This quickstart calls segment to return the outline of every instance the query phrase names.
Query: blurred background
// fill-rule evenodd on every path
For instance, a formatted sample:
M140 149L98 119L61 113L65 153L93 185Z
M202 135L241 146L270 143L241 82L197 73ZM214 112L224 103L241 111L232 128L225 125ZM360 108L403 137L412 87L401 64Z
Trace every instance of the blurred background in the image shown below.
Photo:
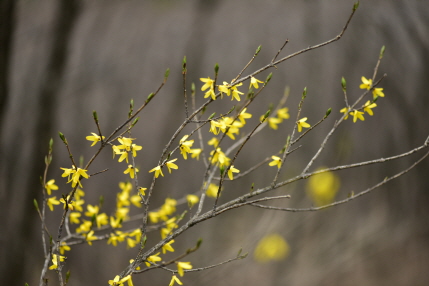
M219 80L229 81L237 75L261 44L263 50L246 72L253 71L269 63L285 40L290 39L281 56L335 37L340 32L352 9L353 1L278 0L130 1L93 1L75 0L53 1L3 0L0 4L0 217L0 280L7 285L37 285L44 260L39 219L33 205L33 199L41 200L42 194L39 178L43 173L49 139L54 138L53 163L47 178L55 178L60 188L56 195L70 191L58 168L71 166L66 150L57 134L64 133L76 158L82 155L87 161L95 150L84 137L97 130L92 118L92 110L97 110L102 130L108 134L126 119L131 98L137 107L158 87L167 68L171 69L168 83L140 116L140 121L132 135L143 148L136 159L141 170L140 185L148 185L152 176L146 172L155 166L166 142L184 119L181 67L183 56L188 56L188 82L201 87L200 77L214 77L213 68L216 62L220 65ZM202 272L186 274L182 282L189 285L429 285L429 181L427 175L429 164L427 159L408 174L350 203L319 212L301 213L274 212L248 207L229 212L195 227L176 240L175 247L179 253L193 246L198 238L203 238L202 249L186 258L195 267L209 266L234 257L240 248L251 254L245 259ZM381 84L386 96L378 100L374 116L355 124L349 119L338 130L312 168L347 164L400 154L423 144L428 135L429 81L429 4L422 0L362 1L343 38L333 44L296 57L278 66L269 85L247 111L255 114L248 126L255 126L259 116L282 97L286 86L291 88L287 103L292 117L275 132L267 128L245 147L235 166L242 171L280 150L293 127L296 110L303 88L307 86L308 96L301 114L312 125L331 107L333 111L329 118L301 141L302 147L289 157L282 180L299 173L313 155L345 105L340 82L342 75L347 81L350 102L358 97L361 76L372 77L381 46L387 47L378 75L386 73L387 77ZM124 244L115 248L100 241L90 248L87 244L76 246L67 255L72 285L106 284L135 257L136 249L127 250ZM109 167L109 171L85 181L86 203L97 204L100 194L106 199L103 211L112 213L119 181L128 180L123 173L125 165L112 160L110 150L105 150L91 167L89 174ZM350 191L359 192L408 167L422 156L422 152L396 161L338 172L341 184L337 199L346 198ZM179 198L201 188L202 162L178 160L179 170L158 181L152 206L161 206L165 197ZM286 239L290 247L289 257L280 262L259 263L251 256L258 242L266 233L278 233ZM267 166L242 179L226 184L222 202L248 192L252 181L257 189L268 185L275 174L275 169ZM305 181L279 189L275 194L290 194L292 198L274 205L285 207L310 207L313 203L306 195ZM168 285L171 275L162 269L133 277L134 285ZM232 104L224 99L208 109L207 113L228 111ZM48 212L51 232L56 233L60 212L59 207L54 213ZM50 285L57 285L55 272L49 271ZM202 92L197 92L197 105L204 102ZM207 127L204 131L206 141L211 138ZM264 80L268 71L257 77Z

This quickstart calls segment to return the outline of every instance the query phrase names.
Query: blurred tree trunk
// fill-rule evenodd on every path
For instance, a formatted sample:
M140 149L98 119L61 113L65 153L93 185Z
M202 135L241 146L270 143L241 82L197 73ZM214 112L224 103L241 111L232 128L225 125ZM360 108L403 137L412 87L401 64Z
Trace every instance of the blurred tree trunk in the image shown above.
M62 85L62 81L67 64L68 50L72 34L80 9L80 0L66 0L58 2L55 15L51 46L51 50L48 56L46 69L40 89L37 93L38 103L34 108L39 111L34 119L36 123L34 132L28 135L34 138L30 157L26 161L30 173L24 189L18 196L6 191L1 201L2 217L8 217L5 230L10 241L2 242L3 248L1 267L1 273L8 273L4 277L5 285L23 285L25 276L29 277L34 265L29 265L27 256L31 254L31 250L38 241L29 241L24 238L33 237L35 232L40 233L40 220L34 213L33 198L41 196L39 177L43 174L44 164L43 156L47 153L49 138L52 137L56 100ZM9 17L10 21L9 27L13 26L12 7L7 11L2 7L2 18ZM2 92L7 91L7 83L3 83L8 74L2 75L0 80ZM6 178L12 178L13 168L6 170ZM2 47L1 53L2 61L5 54L4 47ZM10 186L14 183L9 179L5 186ZM3 34L6 29L2 26L2 38L6 38ZM5 101L2 96L1 105L2 109ZM1 66L2 71L8 68ZM10 52L8 58L7 63L10 57ZM8 2L13 3L14 0Z

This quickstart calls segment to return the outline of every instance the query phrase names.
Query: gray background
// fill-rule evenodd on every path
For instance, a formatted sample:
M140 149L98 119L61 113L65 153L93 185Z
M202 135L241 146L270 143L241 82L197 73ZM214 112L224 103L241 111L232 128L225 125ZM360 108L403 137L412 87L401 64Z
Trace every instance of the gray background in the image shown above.
M172 70L168 83L141 116L133 135L144 148L136 159L142 171L155 166L163 147L184 117L182 97L181 62L185 54L188 60L188 81L200 86L199 77L213 76L213 65L219 63L221 80L231 80L252 56L257 46L262 44L262 51L248 71L252 71L268 63L286 39L290 41L282 55L331 39L339 33L351 10L354 1L282 1L278 0L262 1L61 1L26 1L1 1L1 22L1 129L0 212L1 216L0 257L1 280L8 285L37 285L43 261L39 221L32 202L34 198L41 199L39 177L43 172L43 158L47 151L49 138L54 137L54 160L48 178L55 178L60 188L56 196L69 191L58 167L70 167L67 154L57 135L58 130L66 135L76 158L83 155L87 160L94 151L84 137L97 130L92 120L92 110L97 110L103 130L108 133L126 119L130 99L141 105L149 93L155 91L168 67ZM345 205L315 213L285 213L265 211L248 207L230 212L196 227L183 235L175 244L179 252L191 247L200 236L204 241L201 249L187 258L196 267L204 267L233 257L241 247L251 254L257 242L265 233L276 232L284 236L291 246L291 253L284 262L260 265L252 257L203 272L186 274L182 281L187 285L426 285L429 281L428 217L429 185L426 160L410 173L370 194ZM331 140L328 148L314 166L346 164L399 154L422 144L428 135L429 18L429 2L421 0L363 1L343 38L334 44L305 54L279 65L270 84L250 110L255 115L264 113L270 104L278 101L287 85L291 91L287 104L294 119L303 87L307 86L308 96L302 113L313 125L331 106L333 110L330 118L302 141L302 148L290 157L283 179L300 171L318 147L323 137L340 115L338 111L345 106L340 84L341 75L347 79L350 99L358 97L361 76L371 77L381 46L386 45L386 52L378 73L388 75L382 84L386 97L379 100L374 116L355 124L348 120ZM91 247L84 245L77 246L69 253L66 268L71 270L71 285L104 285L134 257L136 249L126 250L124 245L114 248L101 242ZM112 161L110 151L106 150L92 167L90 173L106 168L111 170L85 183L86 203L96 204L100 195L105 197L104 211L108 213L113 210L118 181L127 179L122 173L125 165ZM350 190L358 192L405 168L417 160L418 155L385 164L339 172L342 184L338 198L345 198ZM167 195L177 198L200 187L201 165L179 159L179 170L159 181L152 206L159 206ZM243 170L278 151L293 128L293 119L282 124L279 133L266 129L246 147L236 166ZM267 167L242 180L230 183L222 199L226 200L247 192L252 182L258 187L268 185L275 171ZM309 207L312 203L305 197L305 184L301 182L281 189L276 194L291 194L293 198L279 205L291 207ZM161 270L133 277L134 285L168 285L171 275ZM58 209L48 220L52 234L56 232L60 213ZM222 112L230 108L228 100L213 106L213 111ZM150 178L145 171L140 176L141 185L149 184ZM51 285L56 285L56 276L50 271ZM203 103L201 91L197 103Z

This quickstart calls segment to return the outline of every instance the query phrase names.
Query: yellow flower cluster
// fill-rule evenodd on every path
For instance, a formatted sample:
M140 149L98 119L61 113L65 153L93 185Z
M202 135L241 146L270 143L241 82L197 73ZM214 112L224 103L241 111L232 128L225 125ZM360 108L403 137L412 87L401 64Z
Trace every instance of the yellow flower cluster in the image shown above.
M372 89L373 98L372 100L368 100L360 109L350 110L350 108L349 107L345 107L340 110L340 112L345 114L344 120L348 119L349 115L353 116L353 123L357 122L358 119L362 121L366 120L365 119L364 116L365 112L369 114L370 116L374 115L372 109L378 106L375 102L378 98L379 97L383 97L385 96L383 90L383 88L373 88L373 84L372 79L368 79L362 76L361 81L362 79L362 83L360 86L361 89L371 90ZM359 110L363 110L363 112L361 111Z
M289 109L286 107L285 107L278 110L277 109L276 116L268 117L267 120L269 127L275 130L279 129L278 128L278 124L282 123L284 119L289 119L290 117L289 112L288 114ZM264 117L264 115L263 114L260 118L261 121Z

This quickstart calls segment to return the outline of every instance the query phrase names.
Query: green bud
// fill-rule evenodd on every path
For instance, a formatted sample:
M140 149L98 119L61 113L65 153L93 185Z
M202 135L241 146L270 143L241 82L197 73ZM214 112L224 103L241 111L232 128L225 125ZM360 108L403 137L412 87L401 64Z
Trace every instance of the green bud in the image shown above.
M306 99L305 98L307 95L307 87L305 87L303 91L302 98L302 99Z
M66 144L68 144L68 143L64 135L60 132L59 131L59 135L62 141Z
M96 111L94 109L93 111L93 117L96 123L97 121L98 123L98 116Z
M135 123L136 125L139 120L139 117L138 117L136 118L135 118L131 126L132 127L134 127Z
M65 282L68 283L68 281L70 277L71 274L69 269L66 274Z
M265 85L270 81L272 77L272 73L270 73L267 77L265 83Z
M144 236L141 241L142 248L144 248L147 240L147 236Z
M149 101L153 99L152 98L156 95L154 93L150 93L147 99L146 98L146 103L151 102Z
M48 156L45 156L44 159L45 165L48 165L49 163Z
M208 120L210 120L214 117L216 113L215 112L213 113L209 116Z
M242 252L242 248L240 248L237 254L237 258L238 257L240 256Z
M325 118L328 117L332 110L330 107L326 112L325 117Z
M218 63L216 63L214 69L216 75L217 75L219 70L219 66Z
M168 67L165 73L164 78L166 80L167 80L170 72L170 70Z
M104 203L104 196L100 195L99 199L99 203L100 207L101 208Z
M346 90L346 81L344 77L342 77L341 82L343 92L347 91Z
M261 45L260 44L256 50L255 55L255 56L258 55L261 50Z
M261 123L265 121L268 116L270 115L271 111L272 110L268 110L264 115L260 122L261 122Z
M202 110L201 114L204 114L206 110L206 106L204 106Z
M226 167L222 166L218 169L220 169L220 175L222 176L223 175L225 171L225 168Z
M198 240L196 246L196 248L199 248L203 241L201 238L199 239Z
M379 59L382 59L384 55L385 50L385 46L383 45L380 51Z
M25 286L29 286L29 284L27 283L25 283Z
M53 145L53 139L51 138L49 142L49 151L52 151Z
M254 189L254 181L251 186L250 193L252 193Z
M355 4L354 2L353 11L355 11L359 6L359 2L358 0Z
M36 199L34 199L33 202L35 207L38 212L39 210L39 208L38 203Z
M378 100L379 96L377 95L376 95L372 102L374 103Z
M186 60L186 56L184 56L182 64L182 72L186 72L186 67L187 63Z
M191 86L191 90L193 97L195 94L196 88L195 87L195 83L192 82Z
M130 110L132 111L134 106L134 102L132 98L130 102Z

